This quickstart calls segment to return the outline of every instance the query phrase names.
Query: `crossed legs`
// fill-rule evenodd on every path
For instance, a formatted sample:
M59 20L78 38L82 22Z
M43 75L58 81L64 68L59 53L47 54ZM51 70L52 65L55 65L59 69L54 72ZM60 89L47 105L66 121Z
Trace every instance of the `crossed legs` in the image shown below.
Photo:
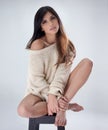
M67 101L70 102L71 100L77 92L87 80L90 74L92 67L92 62L88 59L83 59L76 67L71 73L67 84L64 96L65 97L69 100ZM31 95L26 96L21 102L18 107L18 113L20 116L29 118L30 117L37 117L45 115L48 113L47 108L47 103L40 98L34 95L30 94ZM55 122L55 124L61 126L65 125L66 121L65 116L65 112L61 111L60 110L57 114ZM79 110L79 108L82 109L77 103L76 106ZM74 108L73 107L72 104L69 105L70 109Z

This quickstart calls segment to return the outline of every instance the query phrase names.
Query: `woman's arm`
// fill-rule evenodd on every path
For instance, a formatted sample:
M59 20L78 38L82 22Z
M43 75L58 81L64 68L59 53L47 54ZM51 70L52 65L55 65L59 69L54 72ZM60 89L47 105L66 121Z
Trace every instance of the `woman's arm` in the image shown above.
M43 88L49 87L49 85L46 80L45 78L44 67L44 63L43 56L41 52L42 47L43 49L43 44L41 44L39 40L36 40L36 41L32 43L31 49L29 51L29 57L28 72L28 87L27 91L37 95Z
M71 70L71 68L74 58L75 58L76 50L74 50L74 54L71 50L70 53L70 60L68 64L67 65L64 63L59 64L59 65L56 71L54 79L50 85L49 87L50 89L49 90L49 94L53 94L57 96L58 96L64 93L64 89L66 86Z
M41 55L38 55L34 53L35 54L30 54L28 69L28 82L27 80L28 84L28 91L34 93L32 94L37 94L43 89L47 87L49 87L49 85L46 80L45 78L44 69L44 65Z
M50 85L49 88L49 92L47 93L52 94L53 94L57 96L58 96L64 93L64 89L66 85L68 79L71 69L71 65L69 65L65 66L65 63L61 63L58 67L56 72L55 75L54 79Z

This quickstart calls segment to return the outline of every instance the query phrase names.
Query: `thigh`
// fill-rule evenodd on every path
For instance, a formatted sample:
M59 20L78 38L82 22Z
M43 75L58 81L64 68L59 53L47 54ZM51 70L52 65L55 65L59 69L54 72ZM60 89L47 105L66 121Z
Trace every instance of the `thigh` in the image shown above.
M34 106L35 104L42 101L43 100L39 97L35 95L31 94L30 94L25 97L24 98L21 102L19 106L23 106L30 107Z

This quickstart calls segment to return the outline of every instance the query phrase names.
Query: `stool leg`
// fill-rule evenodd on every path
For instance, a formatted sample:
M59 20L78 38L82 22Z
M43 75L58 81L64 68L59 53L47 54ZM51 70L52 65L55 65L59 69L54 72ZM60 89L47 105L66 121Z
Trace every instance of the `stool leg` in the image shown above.
M39 123L35 123L35 120L33 119L29 119L29 126L28 130L39 130Z
M39 124L35 124L35 130L39 130Z
M28 130L35 130L35 126L34 121L33 119L29 119L29 126Z
M29 130L39 130L39 124L33 124L35 125L31 124L33 125L29 125Z
M65 126L59 126L58 125L57 130L65 130Z

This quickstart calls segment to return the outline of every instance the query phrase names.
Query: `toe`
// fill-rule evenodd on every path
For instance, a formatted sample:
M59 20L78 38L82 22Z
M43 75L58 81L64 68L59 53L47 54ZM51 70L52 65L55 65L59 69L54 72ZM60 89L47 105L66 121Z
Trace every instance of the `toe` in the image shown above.
M56 116L55 121L55 125L58 126L58 118Z

